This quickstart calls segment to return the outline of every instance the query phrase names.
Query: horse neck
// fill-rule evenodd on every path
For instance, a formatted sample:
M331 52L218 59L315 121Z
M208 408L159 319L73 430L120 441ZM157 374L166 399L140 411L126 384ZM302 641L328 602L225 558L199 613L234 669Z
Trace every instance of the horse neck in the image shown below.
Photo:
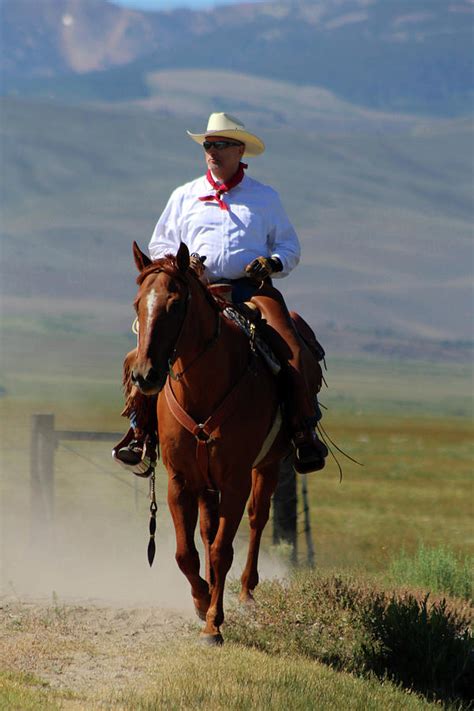
M248 350L245 346L245 337L227 324L226 319L222 317L210 302L201 285L191 282L190 287L191 297L174 368L175 372L185 372L178 382L173 382L173 390L183 407L205 414L222 400L242 371L248 359ZM208 347L209 342L215 337L218 317L220 321L220 330L217 339Z

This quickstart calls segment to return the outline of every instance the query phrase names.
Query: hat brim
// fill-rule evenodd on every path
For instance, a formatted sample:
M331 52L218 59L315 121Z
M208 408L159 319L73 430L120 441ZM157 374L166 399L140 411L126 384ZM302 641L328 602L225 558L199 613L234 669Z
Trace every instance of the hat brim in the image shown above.
M245 151L242 157L254 157L263 153L265 149L265 145L262 140L253 134L243 130L237 129L229 129L225 130L219 130L209 131L199 134L194 134L189 131L186 132L195 142L201 145L207 136L218 136L229 139L239 141L245 144Z

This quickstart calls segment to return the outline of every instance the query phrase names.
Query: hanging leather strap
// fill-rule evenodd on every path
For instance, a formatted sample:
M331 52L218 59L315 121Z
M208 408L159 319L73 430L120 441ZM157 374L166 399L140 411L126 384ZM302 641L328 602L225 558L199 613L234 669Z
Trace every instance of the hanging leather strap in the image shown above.
M220 428L230 415L234 413L239 401L243 397L244 385L250 373L250 366L248 366L231 390L225 397L216 410L204 423L198 423L185 411L176 398L171 386L171 382L169 376L166 382L164 392L167 404L171 412L180 424L196 438L196 458L199 470L210 490L216 490L209 468L209 457L208 444L220 437Z

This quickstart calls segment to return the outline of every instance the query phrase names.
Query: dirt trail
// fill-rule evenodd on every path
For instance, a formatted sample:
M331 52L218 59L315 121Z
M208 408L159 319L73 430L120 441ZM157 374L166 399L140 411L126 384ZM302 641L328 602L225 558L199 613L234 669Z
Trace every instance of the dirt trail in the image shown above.
M158 647L178 637L184 639L197 635L190 628L189 618L169 610L154 608L123 608L85 603L65 604L58 602L22 602L3 599L0 603L0 669L31 673L49 683L52 688L65 689L80 692L115 692L132 685L137 687L144 677Z

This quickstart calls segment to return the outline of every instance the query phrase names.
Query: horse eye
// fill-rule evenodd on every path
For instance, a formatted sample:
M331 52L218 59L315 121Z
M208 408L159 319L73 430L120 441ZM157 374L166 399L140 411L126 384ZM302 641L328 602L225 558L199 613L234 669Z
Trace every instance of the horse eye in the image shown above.
M182 303L182 299L174 299L169 301L167 307L167 311L170 312L178 310L178 309Z

